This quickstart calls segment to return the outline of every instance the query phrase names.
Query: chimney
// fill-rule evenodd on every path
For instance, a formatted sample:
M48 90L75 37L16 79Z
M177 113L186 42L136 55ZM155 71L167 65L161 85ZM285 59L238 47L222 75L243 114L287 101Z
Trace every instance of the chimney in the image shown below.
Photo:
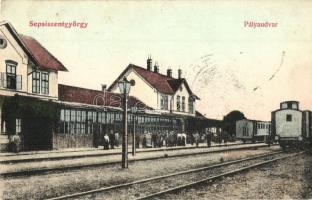
M147 61L147 70L151 71L152 69L152 62L151 55L149 55Z
M106 84L102 84L101 87L102 87L102 91L105 92L107 87L107 85Z
M154 68L154 72L157 73L159 73L159 67L157 62L155 62Z
M178 69L178 79L181 79L182 77L182 70L180 69Z
M167 69L167 75L168 77L172 77L172 70L171 69Z

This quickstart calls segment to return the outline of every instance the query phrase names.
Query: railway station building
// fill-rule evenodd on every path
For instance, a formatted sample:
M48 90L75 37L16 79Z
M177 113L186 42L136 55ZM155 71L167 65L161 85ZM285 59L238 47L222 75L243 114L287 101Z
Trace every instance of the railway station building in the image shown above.
M200 100L192 91L187 82L182 76L182 71L178 70L178 78L172 78L172 72L169 68L166 75L159 73L159 68L156 63L152 71L152 59L148 58L146 67L139 67L130 63L110 87L102 85L101 89L96 90L58 84L58 73L68 71L65 66L37 41L31 37L19 34L9 22L3 21L0 25L0 70L1 74L0 89L0 116L1 126L0 143L1 151L8 151L12 135L18 135L21 141L21 151L38 150L47 150L63 148L94 147L101 145L104 134L112 131L122 133L122 109L123 95L120 94L116 84L124 77L135 80L135 85L130 91L128 105L128 129L130 133L142 134L146 132L160 132L173 131L183 133L201 131L207 127L220 127L218 120L207 119L196 110L196 101Z

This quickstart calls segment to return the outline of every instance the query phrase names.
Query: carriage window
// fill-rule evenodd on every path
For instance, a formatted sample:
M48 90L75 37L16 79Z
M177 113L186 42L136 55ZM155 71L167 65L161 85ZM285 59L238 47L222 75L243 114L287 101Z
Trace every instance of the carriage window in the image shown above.
M287 103L282 103L281 106L282 109L286 109L287 107Z
M292 115L291 114L287 114L286 117L286 121L292 121Z
M298 104L297 103L293 103L292 106L293 109L298 109Z

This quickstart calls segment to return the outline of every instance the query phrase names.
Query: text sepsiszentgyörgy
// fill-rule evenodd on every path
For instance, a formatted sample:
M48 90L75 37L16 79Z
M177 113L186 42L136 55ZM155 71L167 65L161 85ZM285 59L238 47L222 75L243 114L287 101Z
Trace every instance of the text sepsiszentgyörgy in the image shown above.
M29 26L32 27L41 28L48 27L52 27L69 28L79 28L83 29L87 28L88 24L89 23L73 21L71 22L63 22L65 21L59 22L50 22L46 21L42 22L32 21L33 20L29 21Z

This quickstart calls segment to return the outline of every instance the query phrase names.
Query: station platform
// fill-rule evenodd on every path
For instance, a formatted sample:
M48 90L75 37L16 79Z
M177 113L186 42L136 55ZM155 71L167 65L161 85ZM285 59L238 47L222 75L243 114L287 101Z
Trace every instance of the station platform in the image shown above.
M55 150L39 151L28 151L15 153L11 152L6 152L0 153L0 162L4 160L16 159L17 158L22 159L33 158L31 159L40 158L45 158L59 156L67 156L86 155L84 156L91 155L97 155L99 154L104 155L117 154L121 153L122 149L120 144L119 147L116 147L113 149L104 150L102 145L97 148L68 148ZM165 151L177 150L182 149L204 148L208 148L206 143L199 143L199 145L197 148L195 144L192 145L190 144L186 144L186 146L181 146L150 148L137 148L136 151L137 153L142 152ZM239 141L235 142L221 143L222 144L212 142L211 147L219 147L226 146L239 145L243 143ZM128 148L130 154L132 152L132 148L130 144Z
M121 159L121 148L106 150L94 150L92 149L88 151L84 149L81 151L69 151L69 150L53 152L53 151L42 153L44 152L37 152L32 154L16 155L8 155L0 157L0 175L5 176L16 173L20 174L39 173L52 171L80 169L83 167L106 166L119 164ZM136 154L133 156L130 151L128 156L129 162L136 161L134 162L168 158L173 158L197 155L211 153L220 153L231 150L245 150L253 148L257 149L263 147L267 147L267 145L263 143L253 144L244 144L236 142L238 143L227 143L227 145L221 144L213 144L211 148L208 148L206 144L202 144L198 147L189 145L181 147L158 148L138 149Z

